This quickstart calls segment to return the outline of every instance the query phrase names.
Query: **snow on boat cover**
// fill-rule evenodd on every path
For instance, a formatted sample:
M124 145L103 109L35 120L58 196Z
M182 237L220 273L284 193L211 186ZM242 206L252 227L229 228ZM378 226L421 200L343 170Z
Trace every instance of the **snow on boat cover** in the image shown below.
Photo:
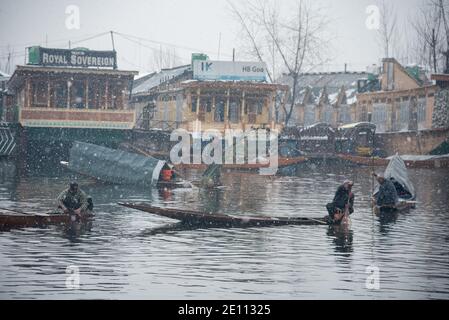
M147 186L157 182L161 171L166 162L154 158L131 153L82 142L75 142L70 150L70 158L68 166L69 169L82 174L87 175L106 182L122 184L135 184Z
M396 155L391 158L387 168L384 173L385 179L389 179L393 181L397 190L400 186L407 194L408 192L407 196L403 195L399 197L405 200L413 200L416 196L414 187L408 176L407 168L403 160L400 155ZM375 194L377 193L379 188L377 187L374 193Z

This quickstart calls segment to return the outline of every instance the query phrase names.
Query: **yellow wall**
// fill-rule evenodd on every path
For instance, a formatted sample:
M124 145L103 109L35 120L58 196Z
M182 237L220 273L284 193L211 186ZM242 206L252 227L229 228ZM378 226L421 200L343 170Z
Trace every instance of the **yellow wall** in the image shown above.
M393 59L386 59L383 63L383 72L381 76L382 91L387 91L388 89L387 84L388 86L387 76L388 78L388 71L387 73L389 63L393 63L393 81L394 83L393 90L406 90L418 88L419 84L415 81L397 61Z
M244 114L242 119L242 110L240 105L239 112L239 123L231 123L228 119L227 115L225 114L225 122L214 122L214 113L215 107L213 104L210 112L205 112L204 121L201 122L201 130L213 129L224 130L228 128L237 129L243 129L251 127L259 127L264 125L270 127L272 126L269 122L270 117L269 114L271 105L274 103L273 98L274 92L269 92L268 96L265 100L264 105L262 109L262 113L256 115L256 120L254 124L248 123L248 114ZM171 101L165 101L158 99L156 103L156 109L155 116L151 124L152 127L160 128L164 128L163 121L174 122L176 121L176 99L172 99ZM197 112L192 112L192 107L191 103L192 99L190 91L186 90L182 104L182 123L179 123L180 127L190 131L195 130L195 126L197 126L197 121L198 117ZM168 108L168 118L165 117L165 109ZM225 105L225 113L227 109ZM199 110L198 107L195 109Z

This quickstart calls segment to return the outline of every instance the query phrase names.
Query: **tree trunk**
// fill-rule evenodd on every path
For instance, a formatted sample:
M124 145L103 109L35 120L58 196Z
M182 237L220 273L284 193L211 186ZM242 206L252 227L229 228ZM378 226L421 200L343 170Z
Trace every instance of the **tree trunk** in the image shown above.
M290 106L290 108L288 112L286 112L285 125L286 126L287 126L292 114L293 108L295 104L296 100L297 85L298 79L298 74L295 74L293 77L293 85L292 100Z
M435 33L435 29L432 29L432 45L433 61L434 73L437 73L437 69L436 54L436 44Z

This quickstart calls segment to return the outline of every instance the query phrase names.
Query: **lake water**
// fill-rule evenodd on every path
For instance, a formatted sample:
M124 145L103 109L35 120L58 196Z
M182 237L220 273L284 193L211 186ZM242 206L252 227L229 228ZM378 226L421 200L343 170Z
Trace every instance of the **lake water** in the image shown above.
M368 200L372 187L369 168L341 168L333 166L301 166L293 176L266 177L248 173L225 173L223 179L226 187L216 192L205 192L198 189L166 191L135 189L131 187L100 184L87 179L81 179L81 188L94 197L96 217L91 226L76 232L68 231L61 227L15 230L0 233L0 299L90 299L94 298L117 299L141 298L158 299L370 299L449 298L449 209L448 170L408 170L416 189L419 202L416 209L399 215L395 221L384 222L372 215ZM350 227L300 226L236 229L159 230L176 221L118 206L117 201L147 201L159 206L195 209L235 214L246 213L257 215L323 217L326 213L325 204L331 200L337 187L346 177L355 180L356 204ZM0 206L27 211L44 212L54 207L56 197L71 178L65 171L50 175L41 171L21 175L13 163L0 161ZM79 287L66 286L67 266L79 269ZM188 178L197 179L200 172L186 172ZM379 277L379 289L372 287L376 273Z

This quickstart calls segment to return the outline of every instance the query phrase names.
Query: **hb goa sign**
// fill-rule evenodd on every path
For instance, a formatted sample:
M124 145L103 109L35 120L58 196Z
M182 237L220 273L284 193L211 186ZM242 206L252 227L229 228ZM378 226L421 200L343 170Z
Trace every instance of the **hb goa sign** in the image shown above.
M228 81L232 80L237 81L266 81L267 68L265 63L257 62L245 62L223 61L199 60L193 60L193 78L196 80L217 80Z
M73 50L67 49L58 49L38 47L30 47L28 50L28 64L47 66L58 66L81 67L113 68L116 69L117 65L116 58L116 51L98 51L74 49Z

